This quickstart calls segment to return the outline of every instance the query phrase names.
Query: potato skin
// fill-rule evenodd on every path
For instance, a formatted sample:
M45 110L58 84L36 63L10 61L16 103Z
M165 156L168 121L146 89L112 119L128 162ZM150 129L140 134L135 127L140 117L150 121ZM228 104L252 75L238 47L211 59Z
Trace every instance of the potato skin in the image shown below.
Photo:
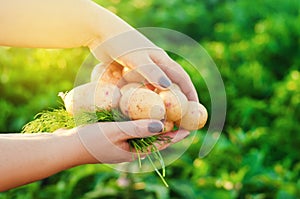
M173 130L174 126L174 122L169 120L165 120L163 121L164 127L163 132L171 132Z
M152 91L156 92L156 87L155 87L151 84L146 82L142 83L135 82L132 82L128 83L124 85L120 88L120 91L122 95L130 89L134 89L143 88L148 89Z
M143 84L135 82L131 83L129 83L121 87L120 91L122 95L128 91L128 90L133 89L137 89L143 87Z
M131 82L144 82L145 80L145 78L135 70L130 69L126 67L124 67L122 73L123 78L128 82L130 83Z
M129 118L134 120L139 119L156 119L160 120L164 118L165 114L165 107L163 101L158 94L148 89L143 88L139 88L137 89L133 89L129 90L122 95L119 106L123 114L127 115Z
M92 82L90 83L84 84L74 88L64 96L64 102L66 110L72 115L74 115L83 112L94 112L98 108L109 110L110 109L118 106L119 100L121 95L118 87L112 84L108 83L103 84L99 84L96 82Z
M177 126L178 126L187 130L194 130L201 129L205 124L207 120L208 116L208 114L206 108L201 104L197 102L191 101L189 101L188 104L188 108L186 114L179 120L175 122Z
M99 82L100 84L103 83L107 83L118 84L118 83L122 77L122 73L123 67L117 65L113 63L106 65L101 63L97 65L96 65L93 70L91 74L91 82Z
M163 99L166 109L166 119L172 121L176 121L180 119L186 113L187 109L188 102L187 98L181 91L177 90L164 90L166 91L161 91L159 94L162 99Z

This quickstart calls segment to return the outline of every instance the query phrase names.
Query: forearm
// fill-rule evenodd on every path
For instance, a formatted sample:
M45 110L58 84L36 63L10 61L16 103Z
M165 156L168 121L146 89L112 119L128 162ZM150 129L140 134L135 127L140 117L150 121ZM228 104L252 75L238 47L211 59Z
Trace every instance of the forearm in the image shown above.
M73 132L63 132L65 133L45 134L10 134L6 135L4 134L0 135L0 191L2 191L45 178L58 172L69 168L75 166L86 163L93 163L93 158L82 146L78 137Z
M91 47L95 42L97 43L125 31L132 30L132 27L130 26L121 19L112 13L91 1L87 0L0 0L0 45L24 47L60 48L68 48L86 46Z

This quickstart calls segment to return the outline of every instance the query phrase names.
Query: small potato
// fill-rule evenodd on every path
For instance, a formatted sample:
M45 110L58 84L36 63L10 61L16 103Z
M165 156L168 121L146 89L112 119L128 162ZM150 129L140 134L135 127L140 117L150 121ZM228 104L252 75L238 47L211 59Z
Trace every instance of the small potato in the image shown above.
M156 87L151 84L152 83L144 82L144 87L155 92L156 92Z
M165 120L164 122L163 120L164 127L163 132L169 132L173 130L174 126L174 122L173 121Z
M72 115L83 112L94 112L97 108L109 110L110 109L118 106L119 100L121 95L119 89L115 85L107 83L105 84L99 84L95 82L84 84L76 87L66 94L67 95L62 96L65 106L66 110Z
M165 107L163 101L160 97L159 95L152 91L144 88L139 88L137 89L130 89L122 95L121 99L120 100L120 108L123 114L127 115L130 118L134 120L139 119L156 119L160 120L164 118L165 112Z
M128 82L144 82L145 80L145 78L135 70L132 70L126 67L124 67L122 73L123 78Z
M152 85L149 83L141 83L134 82L126 84L121 87L120 91L122 95L126 92L128 91L126 90L132 89L143 88L148 89L155 92L155 90L156 88Z
M187 130L196 130L202 128L205 124L207 120L208 116L208 114L206 108L201 104L197 102L191 101L189 101L188 104L188 108L186 114L181 118L182 119L175 122L177 126L181 127Z
M129 83L127 84L122 87L121 87L120 91L122 95L130 89L135 89L143 87L143 84L139 83Z
M107 65L101 63L97 65L96 65L93 70L91 74L91 82L108 83L117 84L120 80L122 77L122 73L123 67L120 66L114 63Z
M166 108L166 117L168 120L175 121L179 120L185 114L187 110L187 106L188 102L187 98L181 91L177 90L166 90L160 92L159 95L163 100Z

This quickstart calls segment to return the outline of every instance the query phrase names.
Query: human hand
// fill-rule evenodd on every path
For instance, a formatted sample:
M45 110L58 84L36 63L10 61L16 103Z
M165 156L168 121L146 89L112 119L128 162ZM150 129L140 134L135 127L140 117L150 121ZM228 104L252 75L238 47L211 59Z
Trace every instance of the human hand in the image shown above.
M71 129L72 132L77 136L80 141L82 147L89 153L86 155L91 157L91 159L84 163L106 163L110 164L113 163L130 162L134 160L133 157L137 158L137 154L133 152L129 145L128 140L134 138L140 138L147 137L155 135L159 135L162 133L163 125L161 121L155 120L135 120L137 121L119 122L108 122L91 124ZM171 144L178 142L188 136L189 132L185 130L177 130L179 131L163 133L163 136L168 136L171 140L171 142L167 142L155 143L159 151L167 147ZM146 155L146 153L140 155L142 157Z
M111 38L97 45L95 44L90 47L95 57L104 62L107 66L111 65L110 63L116 62L120 65L136 71L146 78L148 82L161 89L165 89L171 86L172 82L178 84L182 91L190 101L198 101L198 98L196 90L189 76L180 65L170 58L165 51L155 45L136 30L131 30Z

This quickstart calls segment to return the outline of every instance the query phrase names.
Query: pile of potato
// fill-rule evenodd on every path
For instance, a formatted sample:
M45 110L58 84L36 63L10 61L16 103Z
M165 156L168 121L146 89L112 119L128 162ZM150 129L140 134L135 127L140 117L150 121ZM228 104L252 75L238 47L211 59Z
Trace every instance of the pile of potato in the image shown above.
M205 124L207 120L207 112L205 107L201 104L193 101L189 101L177 85L173 84L168 90L161 90L155 87L136 71L112 63L109 65L98 64L93 70L91 76L91 82L76 87L66 94L60 94L64 102L66 110L73 115L79 114L82 112L94 112L98 109L104 109L108 110L114 108L119 108L124 115L128 116L131 120L144 119L157 119L163 121L165 126L164 131L167 132L172 130L175 124L178 127L190 130L196 130L202 128Z

